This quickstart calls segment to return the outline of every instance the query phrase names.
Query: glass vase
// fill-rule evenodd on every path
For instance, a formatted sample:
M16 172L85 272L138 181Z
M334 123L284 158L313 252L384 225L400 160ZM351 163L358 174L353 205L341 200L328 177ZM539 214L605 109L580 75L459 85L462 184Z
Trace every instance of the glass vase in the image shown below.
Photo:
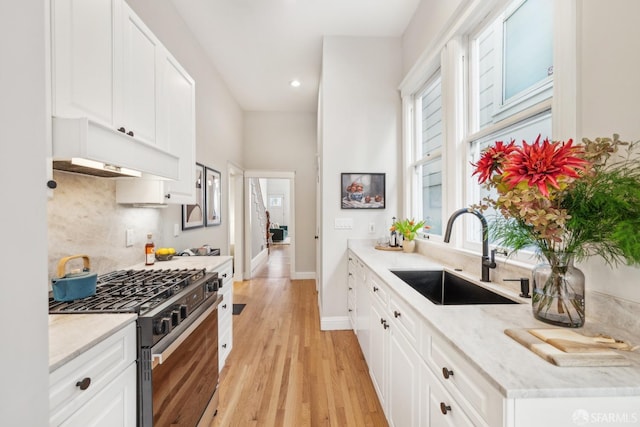
M537 265L533 270L533 282L532 307L534 317L544 322L558 326L578 328L584 325L585 317L585 277L582 271L573 266L574 259L573 254L564 252L555 252L547 255L547 263Z

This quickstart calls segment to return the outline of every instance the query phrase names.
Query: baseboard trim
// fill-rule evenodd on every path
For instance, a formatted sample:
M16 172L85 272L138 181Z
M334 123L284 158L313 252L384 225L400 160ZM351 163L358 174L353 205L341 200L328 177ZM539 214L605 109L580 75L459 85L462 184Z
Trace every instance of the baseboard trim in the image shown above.
M264 249L257 255L251 260L251 272L253 273L256 269L260 267L265 263L267 262L268 258L268 250Z
M316 273L314 272L295 272L293 277L292 280L306 280L315 279L316 277Z
M352 329L348 316L337 316L335 317L321 317L320 322L321 330L325 331L330 330L348 330Z

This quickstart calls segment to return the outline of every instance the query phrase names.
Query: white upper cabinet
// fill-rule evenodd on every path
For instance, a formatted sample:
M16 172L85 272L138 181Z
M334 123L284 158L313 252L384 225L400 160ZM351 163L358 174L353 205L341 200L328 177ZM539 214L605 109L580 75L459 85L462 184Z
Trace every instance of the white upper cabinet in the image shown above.
M157 109L159 85L158 80L159 75L158 71L159 59L162 55L164 49L157 39L132 10L128 5L123 4L124 19L123 38L123 65L124 69L122 90L122 124L126 130L145 142L156 143L157 127Z
M52 0L52 21L51 25L52 37L52 61L53 115L59 117L74 118L87 117L100 124L110 127L116 126L118 105L120 101L116 87L122 84L122 61L118 51L122 36L121 24L122 2L111 0L95 0L90 2L83 0Z
M149 202L149 194L140 194L134 184L121 203L193 203L195 199L195 84L193 80L128 5L122 0L52 0L52 108L55 127L60 131L54 132L53 149L54 167L65 168L64 162L79 157L103 163L110 168L125 167L145 173L147 181L159 177L168 179L154 184L162 198ZM80 127L85 130L78 132L77 120L84 120ZM102 136L98 141L90 137L98 133Z
M195 84L193 80L167 50L161 59L160 70L160 89L159 94L161 107L159 111L160 134L161 138L160 144L180 158L179 168L180 180L166 182L167 192L171 197L167 200L171 203L188 204L195 204L195 88Z

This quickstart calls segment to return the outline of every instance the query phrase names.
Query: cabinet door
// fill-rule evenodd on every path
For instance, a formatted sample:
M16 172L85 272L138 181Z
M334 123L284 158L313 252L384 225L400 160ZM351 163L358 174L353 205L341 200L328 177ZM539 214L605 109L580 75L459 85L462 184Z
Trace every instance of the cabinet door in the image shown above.
M122 67L121 60L115 53L121 41L121 0L53 0L51 9L52 19L51 25L52 43L52 111L54 116L70 118L87 117L110 128L114 127L116 119L114 115L120 102L114 90L120 84L122 77L120 71Z
M124 371L77 411L62 423L61 426L69 427L73 426L84 427L90 425L96 427L110 427L115 426L132 427L136 426L136 364L133 363Z
M399 427L420 427L420 409L419 382L421 365L419 357L407 340L398 330L397 322L390 325L389 377L388 417L390 426Z
M366 273L363 273L365 276L357 276L355 281L356 285L356 323L357 337L364 356L368 364L371 364L370 358L371 312L371 302L370 293L367 287L366 279Z
M123 76L122 111L122 118L118 121L122 123L127 132L131 132L136 138L152 144L156 144L157 120L157 94L159 87L157 80L158 54L164 50L157 39L128 5L124 4L123 53L123 62L124 72Z
M167 182L167 194L171 194L168 203L187 204L192 204L196 203L195 196L195 84L193 80L173 57L166 51L161 60L160 103L159 121L161 128L159 132L159 145L175 155L179 157L179 180Z
M389 320L383 308L374 300L371 306L370 329L370 337L369 366L372 380L382 407L387 413L387 403L386 399L387 393L387 371L386 373L389 345L388 347L389 337L388 331L385 325L387 325Z

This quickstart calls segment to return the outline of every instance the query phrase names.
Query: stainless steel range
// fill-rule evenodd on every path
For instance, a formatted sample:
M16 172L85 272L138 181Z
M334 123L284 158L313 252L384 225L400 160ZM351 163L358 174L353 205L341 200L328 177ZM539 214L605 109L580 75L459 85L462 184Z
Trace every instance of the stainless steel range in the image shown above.
M217 307L223 297L218 297L218 273L208 273L204 270L188 269L184 270L121 270L99 276L95 296L68 302L49 301L49 312L59 314L132 312L138 314L138 425L143 427L168 425L195 426L207 408L207 413L215 412L217 401L218 371L218 334Z

